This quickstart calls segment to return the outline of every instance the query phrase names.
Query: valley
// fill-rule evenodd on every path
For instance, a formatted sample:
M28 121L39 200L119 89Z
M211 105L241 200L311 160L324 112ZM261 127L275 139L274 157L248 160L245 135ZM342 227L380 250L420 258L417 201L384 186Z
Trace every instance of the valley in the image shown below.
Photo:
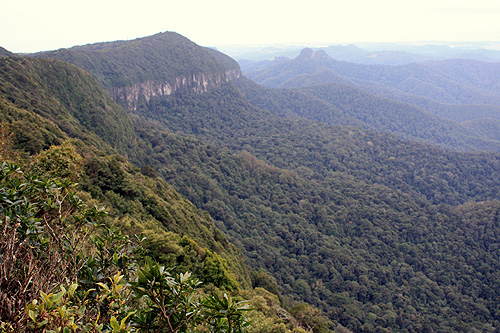
M242 71L236 61L219 51L199 46L179 34L167 32L134 40L95 44L20 56L7 53L0 60L0 120L10 127L18 153L29 156L70 139L85 158L80 188L89 202L103 202L110 210L106 221L130 235L143 234L152 241L145 249L147 256L181 271L188 269L211 286L244 297L263 289L277 299L281 310L296 318L292 320L261 310L268 323L295 333L308 328L297 320L305 303L322 312L312 331L397 332L494 331L500 327L500 308L497 301L500 290L500 113L500 63L456 59L393 65L372 65L336 60L321 50L304 49L297 57L264 62ZM250 332L266 331L250 326Z

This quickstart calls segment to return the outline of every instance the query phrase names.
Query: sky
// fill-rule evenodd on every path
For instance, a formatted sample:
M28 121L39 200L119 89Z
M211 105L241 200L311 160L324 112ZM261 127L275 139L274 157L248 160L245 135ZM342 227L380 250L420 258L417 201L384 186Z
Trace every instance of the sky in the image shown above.
M464 41L500 41L500 1L494 0L306 0L299 1L267 0L240 1L236 0L142 0L138 1L92 0L79 1L69 0L1 0L0 29L0 46L12 52L36 52L106 41L135 39L166 31L176 31L201 46L292 44L313 45L329 45L365 42Z

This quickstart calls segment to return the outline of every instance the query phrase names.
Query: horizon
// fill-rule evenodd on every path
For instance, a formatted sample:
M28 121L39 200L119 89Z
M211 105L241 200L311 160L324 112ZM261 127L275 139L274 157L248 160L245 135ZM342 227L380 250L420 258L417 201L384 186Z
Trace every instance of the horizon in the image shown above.
M270 42L266 43L233 43L214 45L201 45L192 40L187 36L180 34L184 37L201 46L216 49L233 57L246 52L257 51L261 51L274 48L283 51L292 51L301 50L304 48L325 48L335 46L348 46L352 45L359 48L375 52L382 51L396 51L405 50L409 47L444 46L465 50L476 50L481 49L485 50L500 51L500 40L482 41L439 41L433 40L423 41L402 41L386 42L382 41L356 42L347 42L341 43L337 42L315 43L301 42L281 43L274 43ZM16 52L1 45L8 51L19 54L26 54L49 51L54 51L60 49L68 49L74 47L118 41L131 41L152 36L159 33L170 32L179 33L175 31L161 31L152 34L126 39L106 40L70 45L52 49L37 50L28 52Z
M62 0L49 0L45 2L26 0L9 2L3 5L5 14L0 23L0 46L14 53L29 53L116 40L131 40L165 31L175 31L199 45L211 47L220 47L225 45L280 44L331 45L368 43L396 43L425 41L472 42L495 41L500 37L500 3L489 0L478 0L471 4L464 0L423 0L417 3L406 3L395 0L383 0L375 3L367 0L357 0L338 4L323 0L313 0L306 3L293 4L282 0L272 1L255 0L251 3L237 3L227 0L217 0L210 2L195 0L185 2L167 3L157 0L147 0L139 4L131 1L90 1L70 5Z
M463 50L475 50L480 49L496 51L500 51L500 41L490 41L460 41L456 42L450 41L430 41L396 42L379 42L375 41L371 42L347 43L292 43L258 44L231 44L214 46L218 51L226 50L235 53L247 51L253 51L271 49L275 48L285 51L297 50L305 48L325 48L333 46L348 46L352 45L362 49L376 52L377 51L385 51L406 50L410 47L441 46L446 46ZM393 48L388 50L387 47Z

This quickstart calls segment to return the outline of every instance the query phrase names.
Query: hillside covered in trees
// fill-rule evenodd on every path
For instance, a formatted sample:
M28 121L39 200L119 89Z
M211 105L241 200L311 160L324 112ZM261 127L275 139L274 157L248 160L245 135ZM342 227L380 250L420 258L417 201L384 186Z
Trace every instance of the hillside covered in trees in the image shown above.
M209 285L207 291L220 290L249 301L255 309L247 315L255 320L248 330L258 332L308 329L317 332L332 330L363 332L390 331L493 331L500 326L499 289L500 154L479 151L482 145L496 152L495 136L466 131L463 123L439 117L418 107L373 94L345 82L286 90L262 87L239 75L234 61L216 51L200 47L177 34L165 33L137 40L85 46L19 58L0 58L1 117L14 134L13 144L24 158L71 139L83 158L79 190L89 203L99 202L109 207L106 224L119 227L126 235L145 234L150 241L143 256L194 274ZM197 78L171 89L160 89L177 78L204 77L220 77L201 86ZM480 87L481 97L498 98L486 87ZM113 92L136 91L133 101ZM437 69L429 66L427 74L432 77ZM176 75L158 77L165 70ZM463 151L445 150L430 143ZM342 64L353 72L354 65ZM149 49L163 50L151 55ZM379 68L379 74L391 71Z
M13 332L63 329L71 331L176 331L188 329L234 331L245 328L249 331L259 331L260 326L284 332L304 332L306 328L329 326L328 322L313 307L299 308L294 315L299 318L305 310L314 314L312 318L300 321L282 307L277 296L257 286L261 285L279 293L276 285L267 274L253 270L244 263L241 253L216 226L212 217L189 202L169 185L149 166L135 167L123 156L129 151L140 150L141 144L130 119L121 107L116 105L90 74L66 62L41 59L11 57L0 59L1 123L0 213L2 217L1 274L0 326L2 331ZM167 297L169 304L159 304L154 295ZM100 126L108 126L109 130L101 139ZM251 304L252 311L242 310ZM179 144L186 139L177 136Z
M240 87L244 93L255 105L277 112L287 110L288 114L328 123L344 125L346 117L357 120L360 127L394 134L402 138L430 143L448 149L467 151L473 150L498 152L499 113L498 74L500 70L499 64L463 59L454 59L388 66L356 64L332 59L322 50L305 49L294 59L279 59L249 68L244 74L259 84L284 90L271 90L246 83ZM310 109L307 105L323 103L327 106Z

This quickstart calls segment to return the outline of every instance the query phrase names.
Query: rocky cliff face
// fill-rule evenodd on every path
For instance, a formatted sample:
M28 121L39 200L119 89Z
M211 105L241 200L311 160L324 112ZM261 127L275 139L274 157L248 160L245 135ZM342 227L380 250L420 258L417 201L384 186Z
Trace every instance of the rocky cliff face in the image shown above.
M208 75L204 73L198 73L187 76L181 76L177 77L173 80L163 82L153 81L149 81L137 83L131 86L121 87L115 87L109 92L114 100L122 104L126 104L130 110L135 110L140 97L142 97L148 102L152 97L163 96L168 96L177 93L183 93L187 94L192 93L201 94L207 92L211 89L219 86L223 83L239 78L242 74L240 69L227 70L224 74Z

